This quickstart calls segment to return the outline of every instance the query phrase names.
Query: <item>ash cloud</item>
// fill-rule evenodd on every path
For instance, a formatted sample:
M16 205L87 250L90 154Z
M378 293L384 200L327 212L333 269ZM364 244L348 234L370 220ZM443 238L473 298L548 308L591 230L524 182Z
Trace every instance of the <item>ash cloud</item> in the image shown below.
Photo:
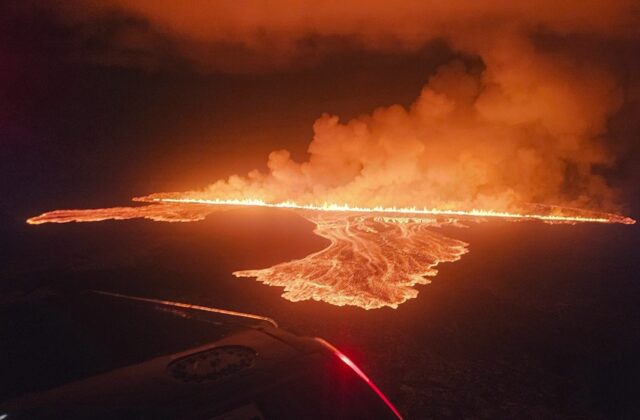
M638 6L634 1L516 2L499 0L480 2L449 1L349 2L342 1L312 2L303 1L175 2L160 0L97 0L48 3L62 20L104 40L103 62L146 65L162 61L164 55L176 56L201 70L230 71L264 71L308 63L331 54L335 45L325 41L339 39L353 48L411 53L433 39L444 39L462 55L478 56L484 66L475 66L461 59L442 65L408 108L394 104L346 122L334 115L322 115L315 123L307 161L295 162L286 149L270 153L267 172L252 171L247 176L233 176L189 195L232 198L259 197L269 201L294 200L303 203L328 201L361 205L459 207L512 209L522 203L535 202L611 210L616 210L616 194L597 170L615 164L615 158L607 147L608 120L629 102L637 102L637 91L619 78L619 69L598 60L598 54L564 48L547 48L539 39L541 35L569 39L638 43ZM106 20L120 22L107 33L96 34L92 28Z

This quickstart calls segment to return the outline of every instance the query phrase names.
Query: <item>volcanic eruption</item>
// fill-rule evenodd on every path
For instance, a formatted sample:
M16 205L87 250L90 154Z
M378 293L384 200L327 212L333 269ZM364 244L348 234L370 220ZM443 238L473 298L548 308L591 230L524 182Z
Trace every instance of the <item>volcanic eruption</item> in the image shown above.
M147 205L83 210L57 210L28 219L29 224L100 221L145 218L155 221L184 222L201 220L214 211L241 206L270 207L294 211L316 224L315 233L331 241L328 247L299 260L286 262L265 269L236 271L237 277L254 277L267 284L284 287L284 298L294 301L314 299L337 305L354 305L369 309L397 305L417 295L416 284L425 284L438 263L458 260L467 250L466 243L444 236L436 228L492 219L554 223L635 223L632 219L613 214L620 211L616 191L609 186L600 169L614 164L616 158L606 145L608 120L624 103L621 85L610 70L567 48L546 49L543 35L593 35L616 38L628 36L628 3L610 7L594 1L576 11L555 8L555 1L523 9L508 2L492 2L472 11L456 6L426 8L409 15L401 5L390 10L379 4L367 12L380 18L369 26L359 26L361 16L332 3L324 12L301 21L286 13L261 22L259 12L244 19L229 10L218 10L223 26L236 29L229 33L197 23L183 28L181 19L147 2L106 2L101 7L89 6L92 15L114 7L146 17L152 29L179 40L177 49L202 66L246 66L246 62L230 63L207 55L192 57L197 43L234 41L264 60L261 65L280 67L304 54L297 41L311 35L331 36L355 34L362 48L385 50L390 44L409 49L437 38L444 38L460 56L438 68L410 106L389 105L344 122L338 116L325 114L315 121L307 159L298 163L286 149L270 152L266 171L252 170L246 175L234 175L197 190L173 193L158 193L134 199ZM258 28L273 37L263 45L251 36ZM266 46L278 49L282 61L269 62ZM490 29L477 29L482 18L492 22ZM399 17L407 20L407 25L396 25Z

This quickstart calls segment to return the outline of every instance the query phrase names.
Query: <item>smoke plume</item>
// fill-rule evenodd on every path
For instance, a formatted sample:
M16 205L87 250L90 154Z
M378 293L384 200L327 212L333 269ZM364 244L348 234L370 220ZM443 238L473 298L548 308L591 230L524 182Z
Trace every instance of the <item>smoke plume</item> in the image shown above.
M267 171L256 171L215 182L203 191L187 193L189 197L258 198L268 201L293 200L300 203L346 203L362 206L421 206L445 208L472 208L511 209L530 202L614 211L616 194L597 170L615 162L606 145L608 119L624 104L623 89L612 70L589 54L574 54L570 48L545 49L539 39L547 34L562 38L637 40L637 8L632 1L585 1L574 4L545 1L527 3L497 0L481 2L448 1L354 2L259 1L233 2L173 2L158 0L98 0L52 3L60 16L92 36L92 22L107 20L119 22L109 34L101 34L107 41L104 53L114 61L134 61L140 56L148 60L167 55L177 56L203 70L246 71L287 66L328 56L334 48L344 47L401 52L414 51L433 39L444 39L461 57L476 56L478 61L459 59L439 67L410 106L390 105L346 122L328 114L316 119L306 161L296 163L287 150L274 151L268 156Z
M434 74L410 108L394 105L377 109L373 113L342 123L338 116L322 115L314 124L314 136L308 148L309 160L300 163L293 161L286 150L273 151L268 158L269 173L254 171L245 177L233 176L210 186L201 196L235 198L257 197L269 201L295 200L302 203L317 202L348 203L366 206L428 206L448 208L506 208L515 203L536 202L584 207L600 207L611 202L612 194L601 177L593 173L592 167L609 163L611 158L604 149L601 140L605 133L607 117L615 111L620 101L615 83L606 73L539 53L525 40L510 39L492 46L482 53L486 68L478 71L467 67L460 60L444 65Z

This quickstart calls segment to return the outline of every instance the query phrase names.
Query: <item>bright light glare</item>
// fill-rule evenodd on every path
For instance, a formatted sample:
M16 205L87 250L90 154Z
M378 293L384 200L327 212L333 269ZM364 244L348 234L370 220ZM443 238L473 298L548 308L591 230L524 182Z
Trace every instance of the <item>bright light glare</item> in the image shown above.
M404 419L398 411L384 394L375 384L357 365L338 349L325 340L318 338L315 339L324 345L334 352L335 355L344 363L349 367L363 380L368 384L371 388L385 403L399 419Z

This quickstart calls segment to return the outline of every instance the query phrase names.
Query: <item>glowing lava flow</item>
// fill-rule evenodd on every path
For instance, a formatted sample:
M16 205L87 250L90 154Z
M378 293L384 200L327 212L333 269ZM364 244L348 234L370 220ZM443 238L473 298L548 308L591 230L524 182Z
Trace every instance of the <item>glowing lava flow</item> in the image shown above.
M406 300L417 297L418 291L412 286L429 283L426 276L434 276L438 273L434 268L438 263L458 260L467 250L467 244L428 229L442 225L435 220L403 223L389 223L379 218L330 214L318 212L303 213L304 217L316 224L314 233L329 240L330 244L324 249L301 259L279 264L269 268L233 272L236 277L253 277L266 284L284 287L283 297L294 302L311 299L330 303L338 306L353 305L368 309L389 306L395 308Z
M236 200L185 198L166 195L155 195L133 199L150 204L141 206L78 210L56 210L28 219L28 224L80 222L141 218L166 222L189 222L201 220L215 211L241 206L287 209L295 211L316 225L314 232L331 242L326 248L300 259L282 263L268 268L233 272L236 277L253 277L266 284L285 288L282 297L292 301L313 300L322 301L335 305L352 305L367 309L386 307L396 308L400 304L418 295L415 285L429 283L428 277L436 275L435 266L442 262L456 261L467 252L467 243L447 237L433 229L445 225L460 226L460 221L484 220L490 218L519 221L536 220L548 223L636 223L633 219L611 214L543 206L532 206L532 212L513 213L479 210L472 211L405 208L367 208L326 204L321 206L296 204L292 202L270 203L259 200Z
M213 211L210 206L196 205L172 204L152 204L152 205L133 207L119 207L95 209L65 210L58 210L47 212L35 217L27 219L27 223L35 225L49 223L90 222L95 222L109 220L125 220L137 218L142 218L155 221L170 222L189 222L202 220Z
M447 210L432 208L433 209L410 207L359 207L355 206L324 203L323 205L305 205L292 202L268 203L264 201L255 199L208 199L186 198L143 198L136 200L169 203L183 203L224 206L244 206L278 208L331 212L340 212L413 215L424 216L438 216L482 218L494 218L524 220L539 220L547 222L572 223L611 223L634 224L635 220L630 218L607 213L600 213L596 216L566 215L504 212L489 210L472 209L467 211L463 210Z

